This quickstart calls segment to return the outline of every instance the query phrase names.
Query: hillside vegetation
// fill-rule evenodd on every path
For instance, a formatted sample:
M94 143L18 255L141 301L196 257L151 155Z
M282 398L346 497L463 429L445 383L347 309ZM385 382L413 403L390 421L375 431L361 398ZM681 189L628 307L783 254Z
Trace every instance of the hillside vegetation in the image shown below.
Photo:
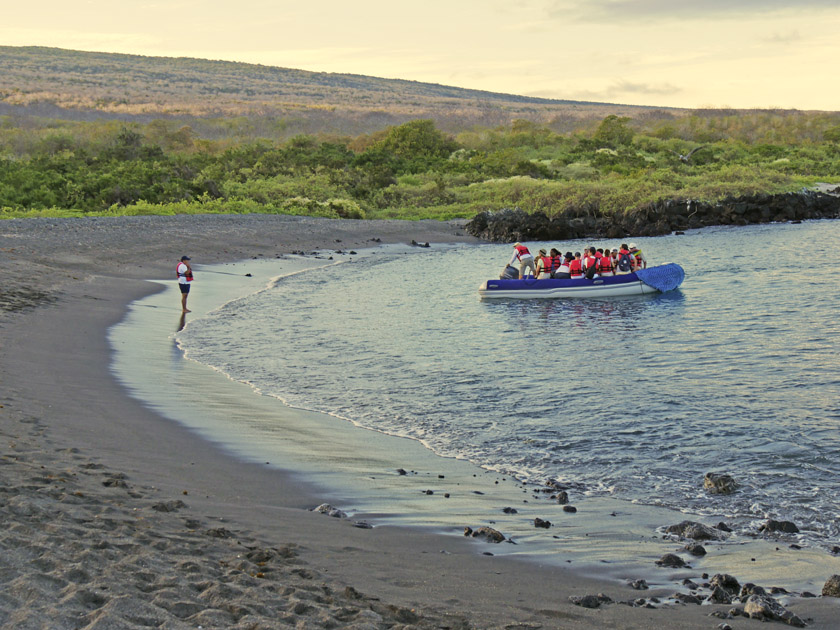
M336 75L317 75L324 85L317 89L278 80L299 71L195 60L171 60L38 49L0 49L0 58L12 51L19 64L2 79L2 102L9 110L0 117L0 216L238 212L268 212L351 218L456 218L512 206L553 216L604 216L633 212L662 199L713 201L731 196L794 191L819 181L840 179L840 114L820 112L705 110L689 112L611 106L538 101L421 84ZM372 131L357 133L328 132L291 133L300 122L269 97L273 88L283 98L309 99L310 108L322 97L336 109L323 117L335 127L357 115L360 94L371 95L379 85L378 99L389 107ZM117 75L124 74L127 107L139 107L140 84L158 81L158 112L138 116L117 112L116 102L89 103L83 99L101 99ZM233 103L240 98L245 109L273 102L276 112L239 115L224 109L202 117L196 113L225 87L237 95L218 102ZM499 124L482 125L441 114L481 107L515 117ZM435 114L420 119L399 108L413 99ZM53 86L54 101L35 87L70 72ZM175 115L175 107L194 108L193 114ZM71 91L81 100L69 110ZM48 105L53 116L34 115ZM300 73L312 86L313 73ZM561 113L577 106L575 117ZM58 60L52 65L43 62L52 55ZM386 124L401 115L406 122ZM86 65L95 58L101 66Z

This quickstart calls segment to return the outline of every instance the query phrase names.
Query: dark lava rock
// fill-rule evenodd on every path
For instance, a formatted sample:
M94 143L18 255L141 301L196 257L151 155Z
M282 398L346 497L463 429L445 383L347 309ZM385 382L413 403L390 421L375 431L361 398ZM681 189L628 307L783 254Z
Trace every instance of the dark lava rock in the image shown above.
M606 603L611 603L613 600L609 597L601 593L596 595L574 596L569 597L569 600L574 604L586 608L595 609Z
M697 522L689 521L683 521L678 524L667 527L666 532L695 540L722 540L726 536L719 530Z
M767 595L766 591L763 587L756 585L752 583L745 583L740 590L739 596L742 600L746 600L750 595Z
M823 586L821 593L823 597L829 597L840 598L840 575L835 574L830 577Z
M707 472L704 477L704 487L710 494L730 494L735 491L737 485L733 477L728 474Z
M547 520L544 520L539 518L535 518L534 520L534 524L535 528L543 528L547 529L551 527L551 522Z
M692 555L699 557L705 556L707 552L703 546L695 542L687 544L683 549Z
M517 514L518 512L519 511L514 508L510 507L506 507L501 511L506 514Z
M715 574L710 581L711 587L720 587L727 591L730 595L736 595L739 593L741 586L736 578L728 574Z
M679 593L675 593L672 597L677 601L684 604L693 604L700 605L703 601L698 597L694 595Z
M505 536L495 529L486 526L482 526L474 530L469 527L465 527L464 532L464 536L476 538L481 538L489 542L496 543L500 543L505 540Z
M693 200L659 200L627 212L608 216L601 215L599 207L593 205L570 207L549 218L543 212L527 213L520 209L507 208L497 212L481 212L466 224L465 231L473 236L494 242L537 241L560 241L586 237L599 237L618 239L631 234L635 236L652 236L715 225L743 225L774 222L797 222L805 219L840 218L840 198L832 195L805 190L797 193L765 194L726 198L716 202L700 202Z
M645 579L637 579L629 582L629 586L635 590L647 590L649 587Z
M564 505L563 507L563 511L569 513L576 513L578 509L573 506L569 505Z
M686 566L686 563L678 556L674 554L669 553L662 556L656 563L659 566L675 568L680 568Z
M777 532L786 533L799 533L799 529L792 521L778 521L770 519L760 527L758 531L765 533L773 533Z
M732 598L731 594L724 589L719 586L715 586L711 593L707 598L706 601L710 603L717 604L732 604Z
M715 529L717 529L723 532L730 533L733 531L727 524L723 522L719 522L715 527Z
M403 469L401 468L396 471L400 476L407 475L407 472Z
M769 596L755 595L751 595L747 600L744 607L744 611L751 619L766 620L771 621L776 620L781 621L795 627L805 627L806 624L796 615L789 611Z
M556 496L556 497L558 504L564 505L568 503L569 499L568 494L565 490L561 490Z

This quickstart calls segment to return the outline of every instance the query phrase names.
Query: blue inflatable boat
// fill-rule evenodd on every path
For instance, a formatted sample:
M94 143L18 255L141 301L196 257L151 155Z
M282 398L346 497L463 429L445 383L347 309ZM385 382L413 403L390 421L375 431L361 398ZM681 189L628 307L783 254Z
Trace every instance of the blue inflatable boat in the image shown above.
M596 277L592 279L581 278L571 279L546 279L540 280L535 278L486 280L479 288L479 294L482 299L495 298L515 298L519 299L542 298L597 298L617 296L643 295L674 290L682 284L685 274L681 266L673 262L623 275Z

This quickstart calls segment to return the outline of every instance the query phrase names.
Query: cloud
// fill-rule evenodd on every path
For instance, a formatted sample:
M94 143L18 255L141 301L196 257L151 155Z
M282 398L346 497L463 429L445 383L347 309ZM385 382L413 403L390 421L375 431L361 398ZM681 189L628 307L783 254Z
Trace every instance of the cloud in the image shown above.
M794 3L787 0L590 0L553 0L549 5L548 10L550 17L592 22L667 21L686 19L736 19L744 17L789 12L799 13L825 10L836 11L840 9L836 0L799 0Z
M784 45L803 41L803 36L796 30L795 30L784 33L777 32L768 37L764 38L764 41L771 44L780 44Z

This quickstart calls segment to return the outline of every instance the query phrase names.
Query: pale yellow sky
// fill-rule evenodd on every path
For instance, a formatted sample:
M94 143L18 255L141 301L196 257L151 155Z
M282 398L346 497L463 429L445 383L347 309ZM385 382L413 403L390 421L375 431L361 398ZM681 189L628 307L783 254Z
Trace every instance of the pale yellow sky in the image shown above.
M317 71L352 73L429 82L508 93L556 98L681 107L769 107L840 110L840 88L834 74L840 57L840 0L429 0L414 4L380 0L324 0L312 3L281 0L33 0L6 8L0 26L0 45L39 45L82 50L232 60Z

